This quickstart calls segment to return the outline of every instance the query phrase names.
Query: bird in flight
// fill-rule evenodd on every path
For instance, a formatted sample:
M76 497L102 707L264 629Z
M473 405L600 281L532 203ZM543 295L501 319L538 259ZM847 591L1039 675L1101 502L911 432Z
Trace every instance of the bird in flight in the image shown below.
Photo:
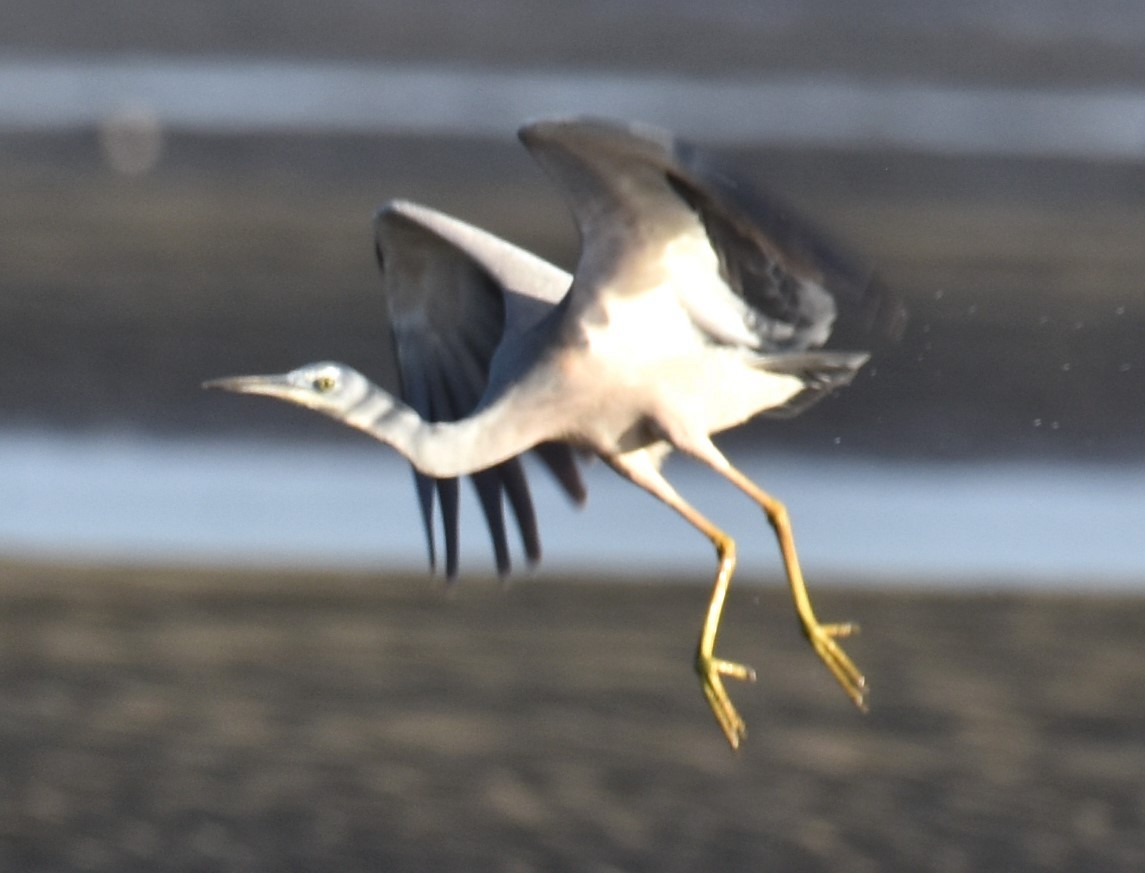
M443 512L447 575L457 569L457 479L472 476L491 533L498 569L509 570L501 500L509 498L530 561L539 558L539 536L520 457L534 450L573 500L585 499L574 452L594 453L621 475L670 506L707 537L716 550L717 569L694 660L702 690L729 744L736 749L746 730L723 680L755 680L751 667L715 655L719 624L737 558L734 539L685 500L661 474L661 462L673 448L700 461L737 486L761 508L774 531L799 621L809 643L853 702L866 709L867 682L839 644L857 625L819 622L806 589L786 508L731 464L710 438L757 415L791 417L850 380L869 357L865 352L823 351L837 314L833 291L864 289L847 262L774 202L713 168L700 153L656 128L579 118L537 121L521 129L519 138L563 191L579 228L582 249L573 276L486 232L431 209L398 200L382 208L375 220L377 252L400 373L400 390L387 392L344 363L320 362L281 375L229 377L204 383L209 387L279 398L326 414L391 445L412 463L432 560L434 494Z

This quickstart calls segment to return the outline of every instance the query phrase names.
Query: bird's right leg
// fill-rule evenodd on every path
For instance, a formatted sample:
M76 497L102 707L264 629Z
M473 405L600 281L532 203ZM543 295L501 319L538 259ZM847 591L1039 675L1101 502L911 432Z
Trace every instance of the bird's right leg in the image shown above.
M814 650L855 705L862 711L866 711L868 690L865 678L837 641L856 633L859 626L850 622L824 624L819 621L814 612L797 556L790 523L785 506L757 486L741 472L731 465L713 444L696 441L689 444L686 450L715 469L745 492L764 510L778 541L795 607L805 635Z
M670 506L708 537L716 548L719 564L695 657L695 667L700 679L702 690L716 719L732 748L736 750L746 733L746 725L733 704L722 681L724 676L746 681L755 681L756 675L752 667L714 657L714 649L724 604L736 561L734 541L682 498L661 474L651 456L644 450L604 458L614 469Z

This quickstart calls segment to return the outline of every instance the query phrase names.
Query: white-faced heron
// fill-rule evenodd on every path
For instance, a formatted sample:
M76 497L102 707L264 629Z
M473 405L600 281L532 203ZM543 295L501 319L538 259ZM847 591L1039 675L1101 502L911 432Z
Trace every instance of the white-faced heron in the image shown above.
M545 120L523 127L519 137L566 194L581 234L581 254L573 277L496 237L426 208L398 202L383 208L376 223L379 254L401 374L400 399L344 364L323 362L280 375L214 379L208 386L276 397L325 413L393 446L414 465L432 554L432 490L436 480L445 516L448 572L456 568L456 477L474 474L502 570L509 566L499 500L503 491L514 507L530 559L538 554L535 523L518 457L535 448L573 499L584 497L571 449L587 450L671 507L708 537L717 551L718 567L695 658L702 689L731 746L737 747L746 729L724 686L723 677L752 681L754 670L714 655L723 605L735 564L734 540L682 498L659 471L672 447L698 459L732 482L761 507L775 532L801 627L814 649L856 705L865 709L866 681L837 642L857 630L851 623L823 624L816 618L806 589L785 507L734 467L709 438L758 414L791 417L854 377L867 353L817 350L829 337L837 311L831 290L856 282L825 244L766 199L709 168L692 149L653 128L594 120Z

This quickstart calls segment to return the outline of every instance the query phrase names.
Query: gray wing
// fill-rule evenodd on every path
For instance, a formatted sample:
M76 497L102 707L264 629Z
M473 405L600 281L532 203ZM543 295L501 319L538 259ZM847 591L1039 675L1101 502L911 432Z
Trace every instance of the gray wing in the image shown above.
M375 216L375 240L389 325L394 343L402 399L428 421L450 421L465 417L477 406L485 390L492 358L505 337L525 330L546 314L566 293L572 278L558 268L482 230L423 206L397 200L384 206ZM508 573L510 562L501 497L509 500L529 563L540 560L540 542L531 496L519 458L471 476L490 532L498 572ZM434 503L439 501L445 542L446 576L454 578L458 565L458 480L435 480L413 471L427 540L431 566L435 566ZM573 500L583 502L585 493L571 448L560 443L538 446L536 452Z
M719 342L743 345L763 353L798 351L821 346L829 337L837 311L832 292L846 291L861 295L872 288L869 277L776 199L751 189L722 172L696 150L656 128L587 119L541 121L521 129L521 140L565 191L582 234L582 258L614 275L648 269L627 253L635 251L643 254L682 239L705 240L716 259L720 280L684 293L681 300L698 326ZM577 282L573 293L590 296L600 289ZM610 294L625 282L609 282Z

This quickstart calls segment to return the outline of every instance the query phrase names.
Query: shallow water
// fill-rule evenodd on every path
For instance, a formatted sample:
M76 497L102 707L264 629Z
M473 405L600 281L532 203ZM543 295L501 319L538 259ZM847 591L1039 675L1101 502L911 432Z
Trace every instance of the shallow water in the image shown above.
M423 569L425 548L408 469L399 457L382 447L123 437L82 438L46 433L0 433L0 550L10 555L57 559L206 564L281 564L337 568ZM1145 514L1145 467L1020 463L937 464L878 462L847 457L735 456L748 474L788 504L807 573L840 582L898 581L929 586L980 578L984 585L1028 585L1081 590L1137 586L1145 573L1140 533ZM545 550L544 570L567 572L661 573L707 580L713 561L709 546L681 520L599 463L586 470L590 500L583 510L572 508L538 467L532 477ZM672 459L666 470L681 492L740 541L740 579L776 576L780 569L773 540L755 507L715 475L685 460ZM488 573L493 567L482 518L467 488L462 511L462 573Z

